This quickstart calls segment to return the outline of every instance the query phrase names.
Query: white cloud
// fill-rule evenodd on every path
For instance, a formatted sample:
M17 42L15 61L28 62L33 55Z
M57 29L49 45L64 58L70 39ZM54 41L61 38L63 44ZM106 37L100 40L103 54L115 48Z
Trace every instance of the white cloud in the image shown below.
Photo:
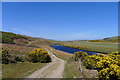
M91 35L89 31L89 34L88 32L84 33L86 32L72 34L68 35L70 34L66 35L68 34L61 35L48 33L40 34L41 33L35 34L34 34L31 32L26 31L16 28L11 28L10 30L13 32L20 34L27 35L25 36L38 37L47 39L58 40L62 41L66 40L64 41L71 40L91 40L96 39L100 39L103 37L99 36Z
M36 35L30 32L26 31L16 28L10 28L11 31L16 33L21 34L28 36L34 36Z
M65 35L55 35L57 34L53 35L49 35L51 34L47 35L42 34L44 35L40 35L40 37L48 39L58 40L62 41L63 40L86 40L95 39L99 39L100 37L88 34L89 33L75 33L77 34Z

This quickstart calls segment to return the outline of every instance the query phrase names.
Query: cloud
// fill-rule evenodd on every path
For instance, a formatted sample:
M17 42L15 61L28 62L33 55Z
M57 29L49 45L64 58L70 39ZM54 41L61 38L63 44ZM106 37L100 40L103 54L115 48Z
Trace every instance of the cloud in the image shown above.
M96 36L85 33L79 33L70 35L66 36L63 36L62 39L65 40L88 40L96 38Z
M22 30L18 28L10 28L10 31L14 32L18 34L22 34L28 36L33 36L34 37L36 35L32 33L27 31Z
M90 34L90 32L88 33L89 32L84 33L86 32L72 34L66 34L62 35L64 34L58 34L60 35L57 34L49 33L35 34L31 33L33 32L26 31L16 28L12 28L9 30L18 34L21 34L33 37L37 37L42 38L49 39L62 41L75 40L88 40L99 39L103 37L92 35L94 34Z
M43 35L45 34L41 35L40 36L40 37L48 39L58 40L62 41L63 40L86 40L95 39L99 39L100 37L88 34L89 33L75 33L77 34L65 35L67 34L63 35L55 35L57 34L52 35L48 34L50 35Z

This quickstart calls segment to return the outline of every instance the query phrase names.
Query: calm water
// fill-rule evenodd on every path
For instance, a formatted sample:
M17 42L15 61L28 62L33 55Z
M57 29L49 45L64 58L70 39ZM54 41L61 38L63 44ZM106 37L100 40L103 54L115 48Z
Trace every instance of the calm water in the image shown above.
M69 53L74 54L74 52L80 51L85 52L87 52L89 56L90 55L97 54L95 52L85 51L87 50L76 49L68 47L61 46L57 44L54 44L50 46L53 47L55 49Z

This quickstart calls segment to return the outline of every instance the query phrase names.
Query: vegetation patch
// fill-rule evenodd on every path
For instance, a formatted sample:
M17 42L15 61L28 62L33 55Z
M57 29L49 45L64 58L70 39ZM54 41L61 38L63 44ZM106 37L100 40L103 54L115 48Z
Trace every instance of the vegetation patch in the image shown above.
M0 31L1 34L2 32L2 37L1 35L0 40L2 40L2 43L13 44L14 44L14 39L21 39L19 38L23 39L27 39L28 38L17 34L16 34L8 32L4 32Z
M36 63L26 62L22 63L24 62L20 63L16 63L6 64L2 64L3 75L1 76L4 78L22 78L29 75L30 74L38 69L42 68L45 64L46 63Z
M43 49L37 48L39 49L36 49L30 53L29 52L29 56L30 60L29 58L30 61L35 63L36 62L44 63L51 62L51 58L47 51L46 51Z
M81 60L86 67L86 68L90 69L94 69L98 70L99 74L100 79L101 78L104 78L112 80L115 79L116 80L120 79L120 52L116 52L118 51L114 52L112 53L114 54L102 55L104 54L96 55L86 55L86 53L82 52L76 52L75 59L76 61L76 58L82 59Z
M118 51L119 47L118 49L118 44L110 43L96 43L85 41L75 41L71 42L62 42L61 45L64 46L73 48L80 49L88 51L96 52L101 53L105 53L106 54L111 53L115 51Z
M9 55L10 54L19 55L28 55L28 53L29 53L36 48L32 47L31 47L23 45L9 44L2 44L3 49L4 48L8 48L6 49L10 51Z
M69 61L68 59L67 62L65 66L64 73L64 78L77 78L84 77L84 76L79 69L79 65L78 62L74 61L73 57L69 57Z

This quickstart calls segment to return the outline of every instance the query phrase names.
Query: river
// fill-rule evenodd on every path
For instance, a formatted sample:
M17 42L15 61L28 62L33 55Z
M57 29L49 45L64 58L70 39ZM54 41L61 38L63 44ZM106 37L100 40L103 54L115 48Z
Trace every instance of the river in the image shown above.
M52 47L57 50L58 50L69 53L74 54L74 52L80 51L88 53L88 55L90 55L97 54L97 53L89 51L78 49L68 47L62 46L58 44L53 44L49 46Z

